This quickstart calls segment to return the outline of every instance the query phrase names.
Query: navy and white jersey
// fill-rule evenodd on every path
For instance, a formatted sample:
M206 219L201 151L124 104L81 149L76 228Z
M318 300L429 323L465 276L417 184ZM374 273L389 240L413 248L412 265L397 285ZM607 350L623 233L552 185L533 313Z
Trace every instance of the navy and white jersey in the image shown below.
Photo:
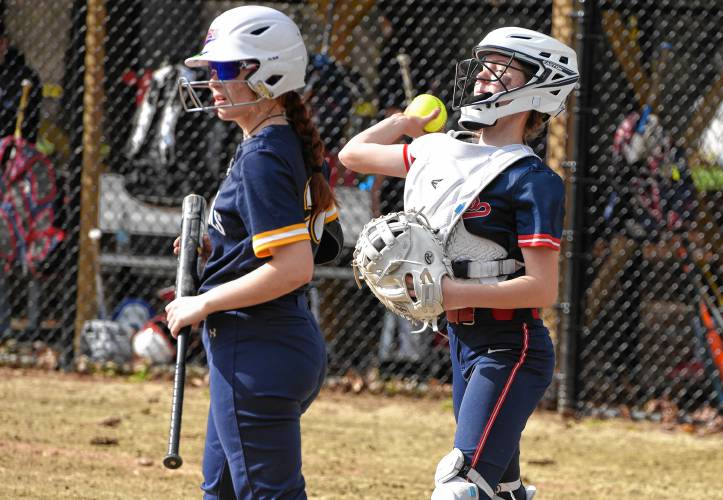
M545 247L559 250L564 218L564 185L561 178L530 151L526 153L523 146L518 145L502 148L493 148L465 143L441 134L431 134L418 139L403 150L404 159L409 171L408 180L414 176L414 184L435 186L442 196L456 196L458 191L441 191L452 171L460 171L463 176L465 169L471 169L470 165L484 165L482 171L497 169L489 179L484 179L481 189L462 205L461 220L471 234L491 240L500 245L506 250L509 258L522 260L521 247ZM434 147L438 151L439 144L452 146L452 155L448 149L444 167L435 167L428 163L417 165L417 156ZM420 206L445 206L440 200L422 199L413 201ZM447 205L455 210L460 206L456 200ZM499 162L489 159L495 155L506 158ZM432 218L439 220L452 219L433 214ZM405 192L405 210L411 200ZM463 189L472 190L474 186L467 186ZM482 177L475 172L475 180ZM427 189L427 193L434 194L434 190ZM419 140L422 147L414 145ZM473 179L463 181L466 185ZM443 136L434 139L431 135ZM421 167L421 172L414 171Z
M259 267L271 257L271 248L307 240L318 243L314 227L320 226L323 232L323 222L329 222L339 217L335 209L326 214L322 213L321 224L310 221L311 203L308 183L309 179L305 167L300 139L289 125L270 125L240 144L227 174L211 206L208 221L208 232L212 246L212 251L201 278L200 293L242 276Z
M564 217L564 185L562 179L538 158L529 157L521 160L506 169L483 190L462 216L466 228L472 234L492 240L505 248L510 258L522 260L521 247L546 247L559 251Z

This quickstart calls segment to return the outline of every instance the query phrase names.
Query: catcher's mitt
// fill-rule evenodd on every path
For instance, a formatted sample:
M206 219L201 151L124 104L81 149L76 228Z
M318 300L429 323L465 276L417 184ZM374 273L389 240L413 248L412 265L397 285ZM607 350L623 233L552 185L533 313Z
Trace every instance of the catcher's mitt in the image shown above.
M360 279L365 281L376 297L391 311L412 321L423 322L425 329L430 323L437 332L437 317L444 312L441 287L442 278L446 275L452 276L450 263L446 256L441 242L425 217L421 213L408 211L392 213L372 220L361 230L353 256L353 268L357 283L361 288Z

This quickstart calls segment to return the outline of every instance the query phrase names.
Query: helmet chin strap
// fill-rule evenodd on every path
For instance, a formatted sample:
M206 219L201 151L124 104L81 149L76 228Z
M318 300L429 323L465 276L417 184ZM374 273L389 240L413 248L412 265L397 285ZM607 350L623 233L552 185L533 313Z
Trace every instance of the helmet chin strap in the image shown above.
M485 92L483 93L469 96L468 98L464 99L460 106L472 105L485 100L493 96L494 94L490 92Z
M472 105L463 106L461 116L459 120L459 125L468 130L477 130L487 127L494 126L500 118L527 111L539 111L534 104L535 96L523 96L507 100L498 101L487 104L482 104L478 106ZM493 119L492 123L485 123Z
M484 124L476 122L460 120L464 121L464 125L460 125L467 130L474 132L480 131L480 130L496 126L498 120L496 120L490 124Z
M492 127L497 124L497 120L490 124L484 124L477 121L466 120L463 116L460 121L460 125L467 130L476 132L484 128ZM468 96L461 104L462 107L466 106L470 106L488 99L494 94L490 92L485 92L480 94ZM464 122L464 125L461 123Z

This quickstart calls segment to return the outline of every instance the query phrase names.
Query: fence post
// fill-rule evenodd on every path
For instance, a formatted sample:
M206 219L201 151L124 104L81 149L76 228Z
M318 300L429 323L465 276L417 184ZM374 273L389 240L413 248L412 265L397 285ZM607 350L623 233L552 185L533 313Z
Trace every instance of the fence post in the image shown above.
M579 58L579 68L581 77L575 94L573 120L572 161L566 163L568 184L567 223L563 238L565 246L564 259L563 299L561 308L560 368L559 372L558 411L562 413L568 413L574 410L576 403L577 361L577 340L580 329L581 315L581 254L583 246L584 202L584 183L580 180L585 178L587 171L590 106L593 65L592 54L594 40L592 32L596 17L596 0L578 0L578 9L571 15L577 20L575 48Z
M565 182L566 190L569 186L569 171L565 168L572 155L572 132L573 119L572 115L568 110L564 115L552 120L549 126L547 137L546 162ZM552 26L551 35L555 38L570 46L574 44L575 27L574 16L574 0L553 0L552 9ZM559 303L556 308L545 311L545 319L555 344L559 351L564 335L563 331L562 306L565 304ZM565 297L563 288L564 278L568 272L566 260L560 259L560 274L563 278L559 286L559 297ZM549 401L556 401L559 384L555 382L549 390ZM563 236L562 243L563 252L568 248ZM568 104L568 109L572 109L572 98ZM565 212L570 214L570 209L568 205Z
M104 0L88 0L88 8L86 21L83 117L83 134L82 138L83 150L81 180L81 196L77 286L74 352L76 358L80 353L80 337L84 322L95 317L97 309L96 296L95 273L99 271L98 255L94 248L95 243L89 236L89 231L97 226L100 183L101 160L100 149L102 137L104 58L106 11Z

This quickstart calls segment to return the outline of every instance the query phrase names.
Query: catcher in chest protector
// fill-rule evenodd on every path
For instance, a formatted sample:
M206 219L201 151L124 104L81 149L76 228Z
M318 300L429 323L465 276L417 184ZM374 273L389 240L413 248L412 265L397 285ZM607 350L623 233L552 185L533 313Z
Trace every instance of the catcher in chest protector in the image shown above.
M358 172L405 177L404 211L369 221L360 234L354 254L354 271L389 309L407 318L436 326L439 315L446 314L453 372L453 407L457 424L452 451L438 462L432 499L532 499L536 489L520 481L520 434L552 379L555 354L549 333L539 316L539 308L552 306L557 299L559 251L564 212L564 186L561 179L525 143L542 132L548 120L560 113L579 76L575 51L552 37L523 28L509 27L493 30L472 50L472 57L457 64L452 109L460 111L459 125L478 140L473 143L460 141L456 132L424 134L424 126L438 115L438 109L423 118L397 113L353 137L338 155L345 166ZM415 138L410 145L394 144L403 134Z

